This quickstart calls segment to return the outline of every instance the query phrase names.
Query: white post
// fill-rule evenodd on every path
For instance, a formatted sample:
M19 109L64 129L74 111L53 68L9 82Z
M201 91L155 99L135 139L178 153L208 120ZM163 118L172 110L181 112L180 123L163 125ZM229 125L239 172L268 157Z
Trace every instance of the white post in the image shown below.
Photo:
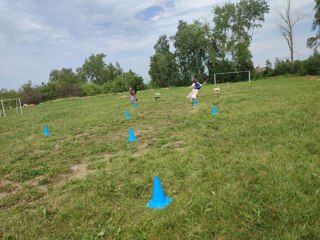
M22 108L21 105L21 101L19 97L18 102L19 100L19 105L21 114L23 114Z
M248 73L249 71L249 84L251 81L251 71L249 69Z
M5 118L6 116L4 107L3 100L1 100L2 110L3 108L3 114Z
M214 72L214 85L216 85L216 74Z

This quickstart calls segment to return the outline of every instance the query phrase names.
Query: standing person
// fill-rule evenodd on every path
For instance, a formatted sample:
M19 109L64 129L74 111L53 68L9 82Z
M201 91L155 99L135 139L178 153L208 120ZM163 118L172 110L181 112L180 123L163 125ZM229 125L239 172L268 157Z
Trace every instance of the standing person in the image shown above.
M135 103L134 102L134 101L138 101L138 99L136 97L137 90L134 89L136 88L130 87L129 89L131 97L130 100L131 104Z
M193 88L192 90L187 97L189 99L191 99L191 102L193 105L194 99L196 99L198 92L202 85L200 84L198 80L194 78L192 81L192 85L188 88Z

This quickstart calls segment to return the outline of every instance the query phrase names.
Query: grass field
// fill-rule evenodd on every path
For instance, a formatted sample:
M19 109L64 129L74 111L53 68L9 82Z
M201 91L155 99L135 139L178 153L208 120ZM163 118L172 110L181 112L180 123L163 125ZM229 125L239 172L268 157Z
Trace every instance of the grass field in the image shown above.
M198 107L194 108L185 97L191 89L178 88L138 91L138 109L130 106L128 93L113 95L59 100L45 103L36 107L24 109L24 115L11 114L0 119L0 238L7 239L314 239L320 239L320 77L283 77L260 80L250 83L221 84L222 95L213 97L213 85L204 85L199 93ZM153 179L157 174L160 178L166 196L172 198L172 203L162 210L156 210L145 207L152 195ZM127 140L130 126L139 140L130 144ZM43 137L43 125L49 125L50 137ZM212 106L217 105L219 115L211 115ZM161 92L161 100L156 101L152 98L156 92ZM124 118L126 109L131 113L131 119Z

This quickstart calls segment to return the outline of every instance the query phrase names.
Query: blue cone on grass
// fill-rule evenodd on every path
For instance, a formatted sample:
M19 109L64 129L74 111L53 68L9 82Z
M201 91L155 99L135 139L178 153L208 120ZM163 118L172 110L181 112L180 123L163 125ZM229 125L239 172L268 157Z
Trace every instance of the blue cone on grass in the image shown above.
M134 102L133 106L136 110L137 106L137 104L138 103Z
M164 193L161 185L160 180L158 176L155 176L154 179L154 184L152 198L148 204L147 203L147 207L151 208L155 208L159 209L164 208L171 202L171 198L167 198Z
M45 125L44 128L44 136L49 136L49 130L47 125Z
M129 134L128 141L131 142L138 140L139 139L134 136L134 134L132 127L131 129L130 127Z
M130 119L131 118L129 112L127 110L125 114L126 119Z
M215 104L212 110L211 114L214 115L218 114L217 108Z
M196 107L198 106L198 103L196 99L194 99L193 106Z

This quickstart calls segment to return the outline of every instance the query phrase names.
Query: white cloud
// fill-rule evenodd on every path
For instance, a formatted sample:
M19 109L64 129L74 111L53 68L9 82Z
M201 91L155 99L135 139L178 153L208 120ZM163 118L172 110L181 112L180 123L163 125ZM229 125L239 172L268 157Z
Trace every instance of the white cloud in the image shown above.
M86 58L91 54L103 52L107 55L106 62L118 62L126 70L131 69L147 79L149 78L148 74L150 57L153 53L153 47L160 35L165 34L171 37L177 30L177 23L181 19L190 23L196 19L211 22L213 17L212 11L213 5L223 5L227 0L149 0L143 1L129 0L125 1L113 0L90 0L86 1L78 0L72 1L62 0L52 1L46 0L40 1L36 0L20 1L0 0L0 57L0 88L17 88L30 79L35 85L47 81L51 70L66 67L76 68L81 66ZM271 6L270 14L266 18L263 28L256 31L251 48L255 63L261 65L267 59L273 60L275 56L283 57L287 55L285 43L279 35L275 27L275 10L280 1L273 0L269 2ZM294 0L293 5L295 9L303 10L310 16L297 25L296 44L298 53L302 56L306 56L308 52L305 47L306 36L311 34L311 24L313 16L312 8L314 4L313 0L298 1ZM144 18L137 18L137 13L143 13Z

